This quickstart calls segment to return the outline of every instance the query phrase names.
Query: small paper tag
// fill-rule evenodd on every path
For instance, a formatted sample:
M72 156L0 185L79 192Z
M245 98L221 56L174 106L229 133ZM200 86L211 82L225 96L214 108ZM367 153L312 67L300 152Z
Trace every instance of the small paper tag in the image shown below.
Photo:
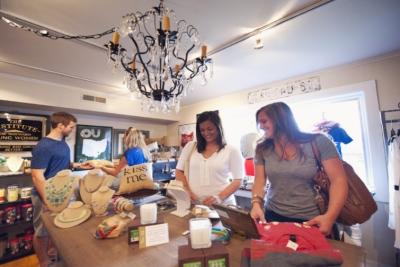
M124 212L120 212L122 213L119 213L119 216L122 218L124 218L128 216L128 214Z
M144 226L139 227L139 248L143 248L157 245L167 243L169 242L169 238L168 223L162 223L164 224L160 224Z
M298 244L290 240L288 240L288 242L286 246L287 247L291 249L296 251L298 247Z
M132 220L134 220L136 216L133 212L130 212L126 215Z

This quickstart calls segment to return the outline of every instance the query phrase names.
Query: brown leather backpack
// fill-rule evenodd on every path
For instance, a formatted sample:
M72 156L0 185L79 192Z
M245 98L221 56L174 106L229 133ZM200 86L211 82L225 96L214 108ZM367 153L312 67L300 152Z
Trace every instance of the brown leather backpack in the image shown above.
M342 160L344 170L347 176L348 186L348 195L344 205L337 219L337 222L347 225L352 225L365 222L376 212L377 208L376 203L368 189L363 182L354 171L351 165ZM321 214L325 213L328 207L330 182L328 177L323 168L321 161L320 153L314 140L311 143L313 152L318 168L317 174L314 178L315 183L314 188L317 192L316 201L320 210Z

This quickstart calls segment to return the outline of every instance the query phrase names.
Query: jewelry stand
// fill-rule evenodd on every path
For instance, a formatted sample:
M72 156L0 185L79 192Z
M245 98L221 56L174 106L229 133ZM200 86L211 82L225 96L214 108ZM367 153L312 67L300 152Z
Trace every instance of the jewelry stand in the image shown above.
M182 188L180 188L176 186L169 186L167 189L169 194L174 198L175 198L177 203L176 204L177 209L175 210L170 213L179 217L183 217L190 213L189 209L190 207L190 197L188 193Z
M115 192L115 191L111 189L106 186L101 186L98 191L92 194L92 200L91 205L95 215L99 217L107 215L107 210L111 199Z
M71 198L74 192L76 179L75 178L70 170L64 170L59 172L53 177L45 181L45 200L46 204L50 211L56 213L60 212L65 209L68 205Z
M90 205L92 201L92 194L99 190L100 186L110 186L115 178L112 176L106 174L100 170L99 169L95 169L88 172L83 178L79 180L79 192L82 200L85 204L89 204Z

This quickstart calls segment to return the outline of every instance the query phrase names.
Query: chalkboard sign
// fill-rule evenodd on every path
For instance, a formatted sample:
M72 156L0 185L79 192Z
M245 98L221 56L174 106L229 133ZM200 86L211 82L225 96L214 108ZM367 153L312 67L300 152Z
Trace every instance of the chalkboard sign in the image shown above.
M83 162L89 160L101 159L106 160L111 160L112 154L112 127L95 126L85 125L77 125L76 135L75 152L75 162Z
M29 115L13 114L2 112L0 115L0 152L15 152L32 151L33 147L37 144L40 139L45 136L46 128L46 121L48 119L44 116L37 116Z

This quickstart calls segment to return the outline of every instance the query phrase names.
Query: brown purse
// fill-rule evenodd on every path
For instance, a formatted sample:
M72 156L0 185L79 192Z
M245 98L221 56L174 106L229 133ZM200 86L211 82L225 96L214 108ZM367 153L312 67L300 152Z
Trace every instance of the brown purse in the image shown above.
M348 187L348 195L343 207L337 219L337 222L347 225L352 225L365 222L376 212L377 208L376 203L368 189L363 182L354 171L351 165L342 160L343 167L347 177ZM330 181L322 166L320 153L314 140L311 143L313 152L318 168L317 174L314 178L314 189L316 193L315 201L322 215L327 211L329 199L329 195Z

